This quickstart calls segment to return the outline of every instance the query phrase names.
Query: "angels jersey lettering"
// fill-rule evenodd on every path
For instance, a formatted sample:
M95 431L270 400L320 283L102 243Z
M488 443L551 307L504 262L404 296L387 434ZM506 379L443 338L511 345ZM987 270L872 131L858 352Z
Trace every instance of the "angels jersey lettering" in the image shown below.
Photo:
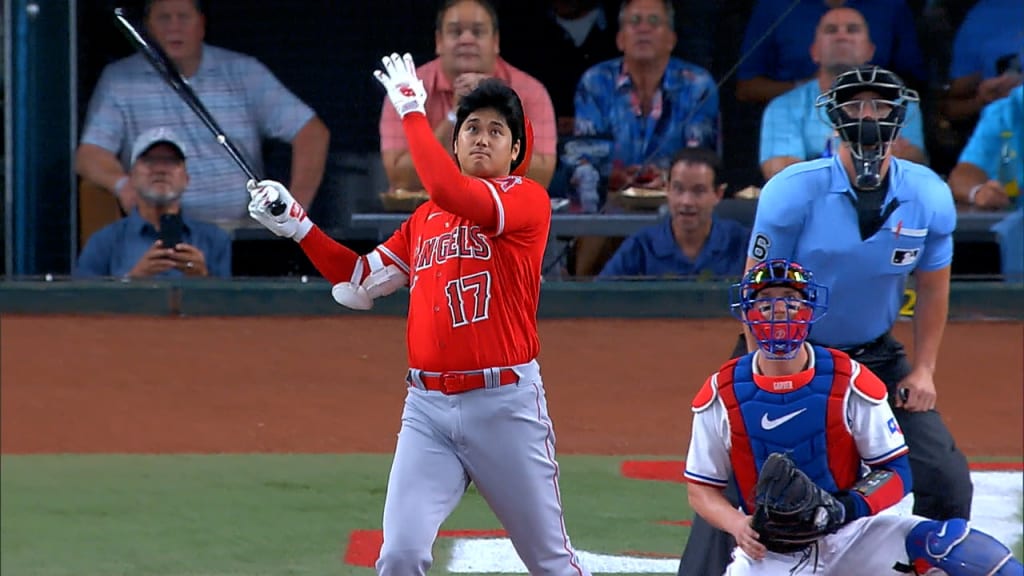
M422 204L399 229L379 248L410 268L410 298L407 334L410 366L428 371L467 370L522 364L533 360L540 353L536 322L542 262L550 225L550 202L546 191L536 182L517 176L476 181L487 184L498 213L497 226L491 230L442 209L432 201Z

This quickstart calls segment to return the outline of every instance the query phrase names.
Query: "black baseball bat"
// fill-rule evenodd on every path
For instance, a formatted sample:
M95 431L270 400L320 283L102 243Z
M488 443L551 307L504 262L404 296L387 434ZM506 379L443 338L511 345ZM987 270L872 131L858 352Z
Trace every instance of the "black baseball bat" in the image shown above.
M255 172L232 142L223 131L195 93L181 75L177 67L157 43L149 40L145 32L141 32L127 19L123 8L114 8L115 23L131 44L148 62L166 83L193 111L214 136L217 142L222 145L234 161L251 180L262 180ZM270 205L270 212L275 216L283 213L287 206L278 198Z

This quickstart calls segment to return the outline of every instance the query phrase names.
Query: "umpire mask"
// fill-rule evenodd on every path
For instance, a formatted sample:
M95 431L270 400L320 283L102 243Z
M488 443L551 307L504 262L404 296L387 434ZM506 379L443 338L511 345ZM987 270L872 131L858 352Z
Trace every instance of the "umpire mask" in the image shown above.
M917 93L907 88L899 77L890 71L874 66L861 66L838 75L828 90L817 98L816 106L824 111L831 125L850 149L856 174L855 186L859 189L870 190L879 188L882 182L881 173L881 164L891 145L905 124L908 104L919 100Z

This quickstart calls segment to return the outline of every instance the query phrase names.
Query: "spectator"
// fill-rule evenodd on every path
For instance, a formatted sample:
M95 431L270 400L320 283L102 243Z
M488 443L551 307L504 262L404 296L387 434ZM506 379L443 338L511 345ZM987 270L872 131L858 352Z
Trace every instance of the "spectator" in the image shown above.
M626 240L599 274L599 278L639 276L693 276L706 277L741 276L745 261L745 252L750 232L748 228L736 222L715 217L713 213L724 193L726 185L720 182L720 163L716 154L705 148L683 148L677 153L672 162L669 179L667 201L670 215L663 222L640 231Z
M957 31L953 46L952 59L949 72L950 83L942 107L943 114L949 121L961 123L968 133L973 127L973 121L984 106L996 100L1006 97L1014 87L1020 85L1022 80L1021 59L1024 52L1024 3L1019 0L979 0L969 12Z
M613 141L611 189L630 187L639 177L667 171L673 151L690 145L720 149L717 87L711 75L702 68L671 56L677 38L674 29L674 9L670 0L625 0L620 7L617 41L622 56L596 65L585 72L579 83L575 98L575 132L581 136L609 136ZM663 182L661 177L650 179Z
M145 23L147 31L171 59L228 136L258 173L262 171L262 138L269 137L292 143L291 189L307 206L313 200L323 175L330 132L310 108L286 89L263 64L251 57L203 43L206 20L198 0L146 0ZM191 182L181 201L193 219L234 224L246 216L249 195L245 188L246 177L186 104L167 86L141 55L136 54L106 67L92 96L76 158L76 170L82 177L114 193L126 213L138 203L138 195L125 171L132 142L146 129L163 126L177 126L190 151Z
M925 66L918 44L914 16L904 0L758 0L747 26L741 50L742 54L751 54L739 66L737 76L737 99L747 102L766 103L777 96L796 87L800 83L815 76L817 65L808 55L807 47L815 43L815 26L828 10L844 5L859 11L870 26L875 48L871 62L896 72L909 81L919 81L925 78Z
M1024 186L1024 97L1024 87L1018 85L1007 97L993 102L984 108L979 121L950 175L949 184L955 198L963 203L987 209L1000 209L1008 207L1012 197L1016 197Z
M502 53L506 59L536 77L549 91L556 115L559 135L572 135L574 131L574 97L578 81L586 70L597 63L616 57L618 53L616 43L618 0L536 0L532 2L518 2L508 10L508 16L502 15L502 20L507 24L514 20L513 29L530 29L530 34L518 35L503 42Z
M810 51L812 59L819 64L817 77L773 99L763 113L760 140L760 163L763 176L767 180L787 166L801 161L830 156L838 150L839 142L832 127L821 117L814 104L820 94L830 87L836 76L852 67L863 65L871 60L875 48L870 38L867 25L862 15L852 7L838 7L825 13L818 25L814 43ZM898 157L920 163L925 162L922 116L918 102L912 102L908 108L907 124L893 145L893 154Z
M534 129L533 156L527 176L547 188L555 169L557 140L554 111L547 90L538 80L509 64L499 56L499 30L497 13L489 0L446 0L438 12L435 33L437 58L419 67L417 72L427 92L426 111L427 118L437 137L447 149L451 148L456 109L462 97L474 89L483 78L498 77L517 92ZM393 108L385 103L380 118L380 145L382 159L391 189L421 190L422 186L415 170L399 116Z
M97 231L83 249L73 276L78 278L99 277L197 277L210 276L229 277L231 273L231 242L226 232L212 224L192 220L181 215L181 198L190 180L186 164L186 144L177 134L166 128L145 130L136 140L131 150L130 184L137 195L136 203L127 216ZM161 216L180 216L180 242L172 246L164 245L164 239L168 238L170 230L160 228L171 225Z

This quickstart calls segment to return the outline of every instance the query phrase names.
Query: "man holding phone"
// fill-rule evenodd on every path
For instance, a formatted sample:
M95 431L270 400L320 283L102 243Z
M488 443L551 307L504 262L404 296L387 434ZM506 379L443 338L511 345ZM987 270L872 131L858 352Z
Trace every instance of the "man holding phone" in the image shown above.
M139 278L156 277L201 277L208 276L229 277L231 273L231 242L227 233L214 225L192 220L181 215L180 200L189 180L186 164L186 149L182 141L169 127L149 129L138 136L132 147L130 177L133 188L138 192L139 202L129 215L101 229L92 236L83 250L73 273L74 278L103 277Z

